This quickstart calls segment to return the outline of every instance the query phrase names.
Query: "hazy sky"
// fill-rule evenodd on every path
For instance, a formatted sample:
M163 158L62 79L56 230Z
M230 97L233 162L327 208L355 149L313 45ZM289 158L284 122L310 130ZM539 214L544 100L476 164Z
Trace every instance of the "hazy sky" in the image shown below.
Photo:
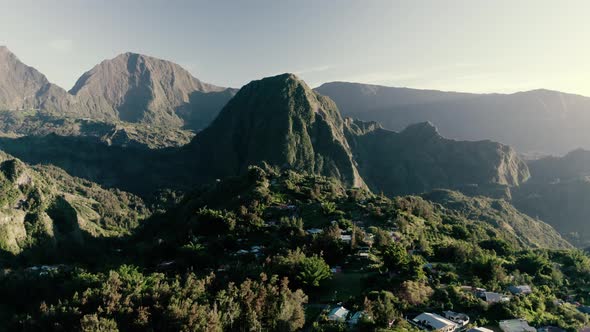
M478 92L509 92L539 88L546 88L590 95L590 1L516 1L417 1L323 0L212 1L96 0L58 1L0 0L0 44L5 44L24 62L40 70L54 83L69 90L80 75L101 61L127 51L142 53L178 62L203 81L225 86L238 87L254 79L285 72L295 72L312 86L333 80L352 81L397 86Z

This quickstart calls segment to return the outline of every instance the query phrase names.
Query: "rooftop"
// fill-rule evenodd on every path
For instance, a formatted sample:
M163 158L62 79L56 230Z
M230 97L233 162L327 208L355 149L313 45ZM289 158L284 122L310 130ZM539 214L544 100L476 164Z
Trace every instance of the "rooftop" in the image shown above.
M436 330L444 328L450 326L456 326L455 323L443 317L436 314L430 313L422 313L413 319L414 322L421 325L426 326L432 327Z

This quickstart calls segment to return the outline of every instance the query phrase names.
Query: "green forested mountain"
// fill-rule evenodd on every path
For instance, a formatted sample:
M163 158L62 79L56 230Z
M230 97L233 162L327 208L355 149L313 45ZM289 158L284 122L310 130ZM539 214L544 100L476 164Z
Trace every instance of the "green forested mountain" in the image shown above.
M129 235L139 224L140 220L148 215L148 209L139 197L117 190L106 190L91 182L70 176L61 169L51 166L41 166L31 167L6 154L0 153L0 262L22 254L33 260L45 260L60 254L62 257L75 256L76 247L92 246L92 242L99 238L114 238Z
M473 324L496 327L500 320L521 317L538 326L551 324L574 330L588 324L590 317L578 311L576 302L586 304L590 258L576 250L549 225L523 214L510 203L523 204L522 195L533 183L538 164L530 164L534 174L510 147L489 141L457 141L443 138L430 123L415 124L398 133L384 129L379 124L343 118L334 102L318 94L291 73L250 82L231 99L211 125L182 147L175 147L169 133L151 125L60 117L36 111L31 118L8 115L5 127L14 131L14 137L0 138L0 149L36 166L30 166L4 153L0 159L0 298L0 331L38 330L59 331L300 331L343 331L351 326L330 320L328 313L340 303L360 315L356 328L371 331L381 329L413 331L417 329L403 317L425 311L441 312L449 308L469 314ZM474 289L483 288L509 299L499 303L486 302ZM508 288L515 284L533 285L531 294L508 296Z
M359 188L346 187L334 178L252 167L243 176L227 178L189 193L176 207L147 221L119 246L118 268L101 267L90 270L83 265L53 267L43 274L30 269L15 269L0 275L0 307L6 329L92 331L101 329L127 331L153 330L164 331L188 330L239 331L255 328L270 331L294 331L306 328L321 332L347 328L346 323L330 322L325 315L337 301L349 309L368 313L358 327L369 330L390 326L392 330L415 330L403 318L408 312L437 311L450 308L469 314L473 324L495 325L501 319L521 317L536 325L549 324L575 329L588 322L588 317L578 312L572 304L538 306L534 304L555 301L583 287L590 267L590 259L571 249L557 236L527 240L488 219L505 210L450 192L433 194L441 203L433 203L416 196L398 197L392 200ZM534 284L534 293L527 296L513 296L509 302L489 304L459 286L472 285L501 293L513 282ZM498 216L498 222L512 223L511 216ZM13 299L16 293L30 294L26 298ZM53 283L64 285L59 288L43 287Z
M349 147L343 131L344 123L334 103L329 99L315 93L302 81L292 74L285 74L252 82L241 89L221 112L212 125L194 139L184 152L196 161L196 174L206 174L216 178L244 173L250 165L265 163L272 165L334 177L352 186L363 187L364 183L359 175Z
M529 176L528 168L511 147L489 141L470 142L466 141L456 141L443 138L429 122L410 126L399 133L386 130L374 125L370 130L359 131L349 130L347 136L354 152L361 176L366 180L372 190L379 191L392 195L426 192L438 188L453 188L487 194L500 188L517 186L527 180ZM351 127L356 126L356 122L349 122Z
M331 100L316 93L294 75L286 74L252 82L241 89L222 111L210 127L200 133L187 145L180 148L163 151L141 151L134 149L104 148L82 138L42 138L2 139L0 148L28 162L47 162L55 164L73 174L109 186L120 187L143 195L162 187L184 188L225 177L243 174L249 166L266 164L338 178L349 186L368 187L373 191L391 194L419 193L438 188L476 188L484 192L490 187L518 185L528 177L527 167L509 147L493 142L463 142L443 139L430 124L414 126L400 133L384 130L374 124L356 122L342 118L336 106ZM115 160L118 168L102 167ZM77 148L76 144L84 144L84 149Z
M210 127L194 139L187 149L195 160L198 174L212 174L217 178L241 173L250 165L263 163L335 177L350 185L361 187L367 184L371 190L394 194L418 193L437 188L459 188L469 186L517 186L529 177L527 166L510 147L488 141L476 142L461 142L442 138L430 124L414 125L399 133L384 130L375 124L361 123L343 119L334 103L329 99L310 90L306 84L293 75L286 74L253 82L241 89L228 104Z

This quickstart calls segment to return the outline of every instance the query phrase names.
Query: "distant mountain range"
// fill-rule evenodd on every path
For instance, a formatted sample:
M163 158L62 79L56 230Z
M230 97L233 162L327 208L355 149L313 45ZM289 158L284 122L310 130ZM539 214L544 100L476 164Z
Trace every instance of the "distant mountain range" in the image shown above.
M101 120L131 122L197 130L205 128L215 117L219 111L237 90L224 88L201 82L180 66L171 62L143 55L131 53L121 54L113 59L104 61L80 77L73 88L69 92L49 82L46 77L33 68L24 64L13 54L4 45L0 49L0 110L28 110L35 109L51 112L58 115Z
M342 118L334 102L316 93L294 75L286 74L251 82L242 88L221 112L214 122L184 147L159 152L99 146L80 137L72 138L54 136L0 140L0 148L28 162L56 164L74 175L141 194L167 186L187 189L191 186L245 173L250 165L264 165L332 177L347 185L364 188L393 195L424 192L437 188L467 188L478 193L515 186L526 180L529 175L527 166L510 147L489 141L465 142L443 139L429 123L413 126L400 133L383 129L374 123L365 123ZM107 167L114 164L118 167Z
M550 90L537 90L512 94L475 94L412 89L343 82L331 82L318 87L317 92L333 100L344 117L380 123L385 129L400 131L412 124L430 122L437 127L442 136L453 139L475 141L488 139L512 146L520 153L531 155L564 154L577 148L590 149L590 134L585 125L590 122L590 98ZM36 110L58 116L112 122L137 123L161 127L199 131L207 127L238 90L203 83L177 64L141 54L126 53L102 62L81 76L69 92L49 82L43 74L24 64L3 45L0 49L0 110ZM8 126L9 134L28 135L26 131L19 131Z
M414 123L429 121L435 125L443 136L461 140L477 140L488 139L512 146L520 153L535 154L564 154L577 148L590 148L590 133L587 129L590 122L590 98L556 91L539 90L510 94L475 94L412 89L343 82L325 83L315 90L335 101L343 115L366 121L375 121L381 123L385 128L398 131Z
M482 95L393 88L347 83L328 83L314 90L293 74L285 74L250 82L238 91L203 83L176 64L142 55L127 53L103 62L82 76L70 92L53 85L38 71L22 63L3 46L0 50L0 110L0 135L0 149L31 164L53 164L74 175L114 188L125 190L149 199L153 193L163 189L190 190L195 186L245 174L252 165L331 177L347 186L369 189L389 196L426 193L440 188L457 190L472 196L480 195L507 200L529 215L547 221L576 244L583 245L590 234L583 225L586 213L582 200L590 196L587 162L590 158L586 151L577 151L563 158L549 158L525 163L512 147L486 139L498 140L518 147L520 152L558 153L578 144L586 145L585 116L589 98L542 90L510 95ZM199 131L196 136L183 128Z

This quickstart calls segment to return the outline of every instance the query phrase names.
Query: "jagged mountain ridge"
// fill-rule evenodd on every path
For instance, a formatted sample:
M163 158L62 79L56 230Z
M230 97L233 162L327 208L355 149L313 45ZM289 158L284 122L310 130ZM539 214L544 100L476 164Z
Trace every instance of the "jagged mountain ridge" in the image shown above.
M222 111L212 125L196 137L188 148L196 157L199 172L219 177L242 174L251 165L265 162L275 166L292 168L314 174L332 176L352 186L363 187L364 183L360 177L343 132L344 123L335 105L330 99L314 93L307 85L292 74L284 74L252 82L241 89Z
M391 194L419 193L438 188L469 186L518 186L528 175L528 170L511 148L491 142L460 142L442 139L437 133L431 140L432 129L428 124L411 128L404 133L396 133L380 128L376 123L363 123L342 118L336 106L331 100L316 93L294 75L285 74L253 82L243 87L226 106L212 125L200 133L185 147L160 152L113 148L93 148L92 142L53 137L46 139L4 139L0 141L1 148L30 163L54 163L71 173L108 186L118 187L143 195L163 187L188 189L192 186L242 174L252 165L268 164L274 167L295 169L302 172L335 177L347 185L362 187L366 185L373 191ZM114 159L118 167L100 167L112 164ZM404 184L406 177L418 180Z
M69 113L73 98L63 89L49 82L45 76L35 69L24 64L5 46L0 46L0 110L44 109Z
M49 82L46 77L35 69L24 64L3 45L0 49L0 110L24 110L37 109L59 115L107 121L120 121L198 130L205 128L215 117L219 111L235 93L236 89L224 88L201 82L180 66L172 62L134 53L125 53L109 60L105 60L81 76L69 92Z
M488 139L512 146L520 153L535 154L562 154L577 148L590 148L590 136L585 126L590 120L590 98L573 94L541 89L511 94L477 94L398 88L356 83L334 82L325 84L315 89L320 93L332 98L344 115L366 121L377 121L388 129L398 131L411 124L428 121L432 122L445 137L461 140L477 140Z
M76 98L89 115L96 117L113 118L128 122L140 122L158 124L167 124L179 127L185 126L193 128L206 125L194 123L195 119L191 119L191 112L204 112L212 119L216 113L232 95L234 91L202 82L180 66L171 62L135 53L124 53L112 59L103 61L88 72L84 73L69 92ZM202 109L197 110L193 107L198 104Z
M392 195L424 192L437 188L454 188L469 185L488 185L517 186L529 177L527 166L510 147L489 141L475 142L461 142L442 138L431 124L426 123L409 127L400 134L383 129L377 123L363 123L343 119L336 105L329 99L311 90L307 85L292 74L284 74L249 83L232 99L209 128L195 138L189 148L197 161L207 160L197 166L197 174L215 174L216 178L243 173L249 165L265 162L278 167L286 166L311 173L335 177L350 185L359 186L366 184L372 191L381 191Z
M516 187L528 179L530 175L527 166L510 147L490 141L480 141L474 142L450 140L442 137L431 123L426 122L409 126L399 133L386 130L374 125L362 131L349 131L348 138L358 162L360 173L373 190L379 190L389 195L397 195L427 192L433 189L449 188L474 191L478 194L490 194L490 189L497 187ZM358 121L350 121L352 126L357 126Z

